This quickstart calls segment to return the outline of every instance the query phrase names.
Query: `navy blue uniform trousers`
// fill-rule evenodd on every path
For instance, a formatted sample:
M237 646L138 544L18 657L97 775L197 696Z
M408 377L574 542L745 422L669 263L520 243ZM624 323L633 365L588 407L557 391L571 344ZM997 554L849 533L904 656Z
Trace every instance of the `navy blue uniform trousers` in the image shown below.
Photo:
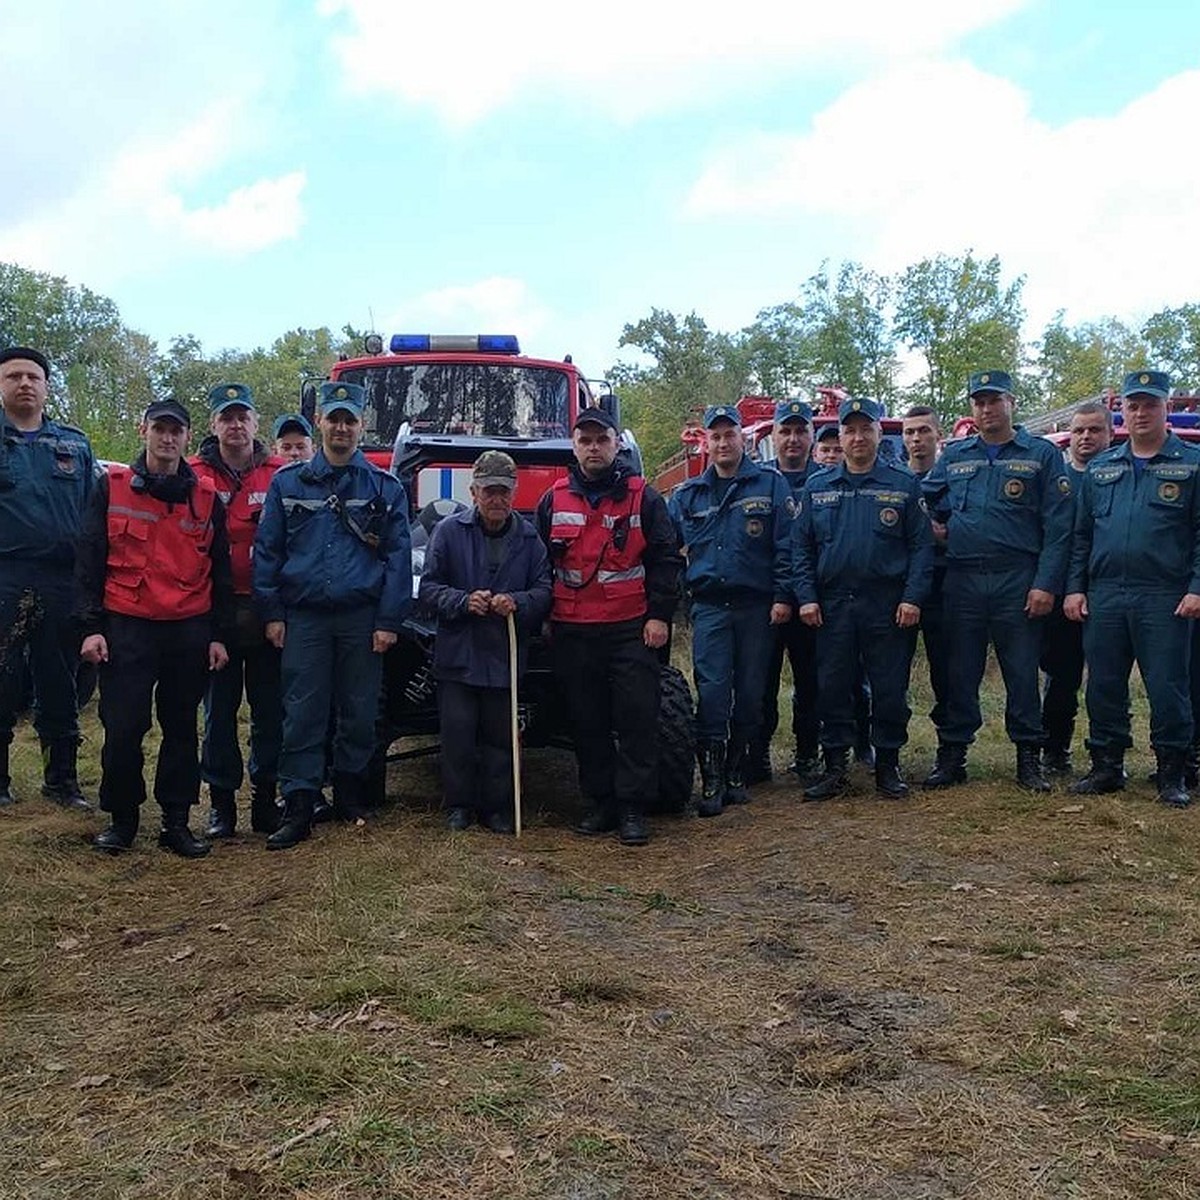
M763 722L763 700L771 651L776 632L769 619L771 605L769 601L734 606L710 603L697 599L692 605L693 643L693 669L697 695L696 733L699 741L724 741L728 738L749 742L757 736Z

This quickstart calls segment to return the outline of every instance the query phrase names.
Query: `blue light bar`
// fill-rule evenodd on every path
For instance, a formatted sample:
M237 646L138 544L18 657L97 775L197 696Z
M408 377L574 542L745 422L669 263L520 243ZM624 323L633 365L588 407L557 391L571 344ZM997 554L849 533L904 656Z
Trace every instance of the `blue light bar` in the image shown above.
M395 354L414 353L487 353L517 355L521 352L516 335L427 335L393 334L388 348Z

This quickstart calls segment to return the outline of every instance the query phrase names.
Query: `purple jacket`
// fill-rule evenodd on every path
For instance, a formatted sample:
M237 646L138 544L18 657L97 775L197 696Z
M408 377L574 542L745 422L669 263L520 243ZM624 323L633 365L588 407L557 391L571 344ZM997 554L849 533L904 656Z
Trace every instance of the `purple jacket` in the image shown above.
M546 548L531 523L514 511L511 528L504 537L504 554L495 568L489 565L486 537L473 508L443 519L434 529L427 551L419 589L420 604L436 615L438 623L433 666L434 678L482 687L509 688L507 621L498 616L474 617L467 613L468 593L482 589L511 595L516 603L515 620L518 632L518 674L525 670L528 637L539 630L551 607L552 581Z

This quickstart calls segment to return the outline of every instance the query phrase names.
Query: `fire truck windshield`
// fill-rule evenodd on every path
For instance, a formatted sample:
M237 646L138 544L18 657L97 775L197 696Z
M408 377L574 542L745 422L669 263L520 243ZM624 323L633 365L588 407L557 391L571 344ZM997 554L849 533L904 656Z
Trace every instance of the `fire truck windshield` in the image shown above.
M424 363L398 362L385 365L348 368L338 378L363 385L366 390L363 439L368 444L392 445L403 422L409 422L414 433L544 439L568 436L571 379L567 372L551 368L483 362Z

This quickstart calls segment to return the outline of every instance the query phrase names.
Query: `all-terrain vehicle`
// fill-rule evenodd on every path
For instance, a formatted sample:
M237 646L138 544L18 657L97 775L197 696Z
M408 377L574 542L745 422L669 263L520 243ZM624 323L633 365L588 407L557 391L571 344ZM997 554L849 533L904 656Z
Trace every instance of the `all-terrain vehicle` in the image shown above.
M470 503L471 465L485 449L502 449L518 462L518 480L513 506L527 515L573 459L569 432L580 409L599 405L619 421L619 399L606 387L596 391L568 356L560 362L523 356L515 336L393 335L386 353L377 334L365 339L365 355L336 362L329 378L361 384L366 391L362 448L372 460L392 470L405 485L410 500L415 591L429 538L438 521ZM417 608L386 661L382 745L409 736L437 735L436 683L430 670L437 622ZM661 812L683 812L691 795L695 754L690 687L679 671L664 662L661 687L659 796L649 807ZM524 747L571 746L562 697L551 671L546 638L534 640L518 700ZM641 472L641 455L632 432L625 430L621 452ZM311 418L316 394L307 388L301 405ZM399 759L426 751L417 748L389 756Z

